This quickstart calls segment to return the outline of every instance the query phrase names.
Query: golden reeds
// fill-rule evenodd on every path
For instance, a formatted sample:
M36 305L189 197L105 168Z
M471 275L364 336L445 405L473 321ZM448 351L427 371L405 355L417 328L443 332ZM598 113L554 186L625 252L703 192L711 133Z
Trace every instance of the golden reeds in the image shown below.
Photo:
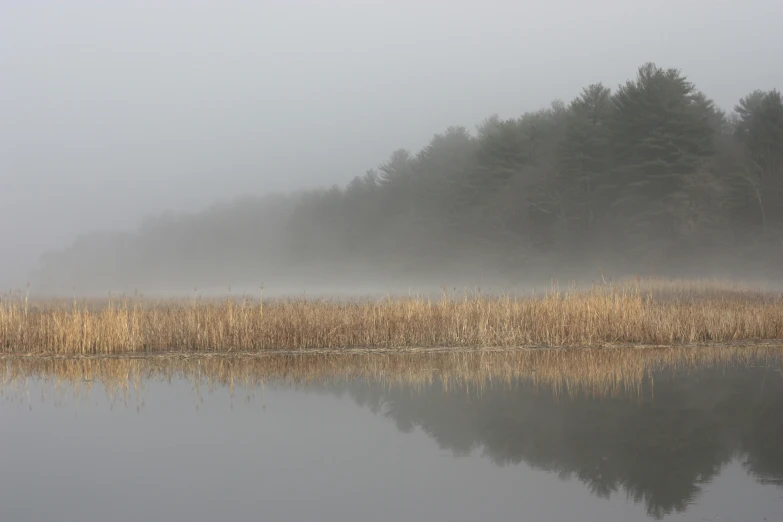
M112 299L101 302L28 302L20 297L4 297L0 303L0 354L114 354L176 352L203 352L250 353L273 350L384 349L443 347L559 347L628 345L678 345L708 343L747 342L783 339L783 296L722 283L655 280L561 291L553 288L543 294L520 297L445 294L440 300L414 297L348 301L311 299L256 300L250 299L155 301L140 299Z

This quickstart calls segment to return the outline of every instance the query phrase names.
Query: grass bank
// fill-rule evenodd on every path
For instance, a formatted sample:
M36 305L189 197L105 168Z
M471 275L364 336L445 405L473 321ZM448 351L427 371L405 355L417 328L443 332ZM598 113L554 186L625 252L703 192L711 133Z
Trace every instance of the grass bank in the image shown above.
M445 293L437 300L416 297L356 300L288 299L163 300L151 301L140 298L117 298L100 301L66 302L29 302L23 294L4 296L0 302L0 353L45 355L118 354L173 352L202 352L249 353L274 350L375 349L394 349L440 347L594 347L612 345L683 345L687 344L767 341L783 339L783 295L716 281L634 280L615 284L601 284L588 289L549 289L545 292L523 296L497 296Z

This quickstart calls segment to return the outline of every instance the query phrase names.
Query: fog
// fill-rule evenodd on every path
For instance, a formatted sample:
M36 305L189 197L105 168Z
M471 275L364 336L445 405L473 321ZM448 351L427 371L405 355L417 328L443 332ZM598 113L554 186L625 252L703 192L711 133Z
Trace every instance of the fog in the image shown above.
M182 291L187 288L269 287L296 293L327 279L333 287L373 289L492 283L555 277L596 277L604 271L777 277L772 267L780 249L781 211L779 199L783 142L773 88L783 86L782 35L777 27L783 7L776 1L585 2L342 1L216 2L181 0L116 3L76 0L65 3L1 2L0 23L0 289L23 287L28 280L39 292ZM623 209L603 216L589 233L561 224L585 222L584 198L570 199L550 187L574 186L586 173L566 179L564 141L581 113L570 104L588 86L601 82L613 94L647 62L678 70L722 112L711 124L716 136L752 129L730 145L716 140L686 161L668 161L669 172L645 173L650 179L677 174L681 181L657 193L679 226L630 219ZM418 163L404 166L417 181L403 183L404 174L388 174L382 191L384 169L378 169L378 183L362 178L368 170L391 166L397 149L406 149ZM740 126L730 115L737 104L756 90L770 94ZM494 143L474 128L495 113L513 137ZM600 171L626 179L632 162L616 150ZM518 140L543 126L550 151L528 150ZM591 206L614 209L637 185L630 184ZM419 154L437 134L447 137L437 145L453 152L422 159ZM524 156L499 165L509 142ZM757 151L771 143L774 154L760 162ZM663 258L657 261L632 245L644 245ZM670 251L685 251L687 260L671 260ZM621 148L629 151L644 138L638 136ZM619 122L610 136L627 136ZM601 146L587 140L580 149L596 150ZM337 183L340 191L311 192ZM452 125L465 127L465 133L446 132ZM358 175L366 184L348 185ZM540 121L520 117L539 113Z

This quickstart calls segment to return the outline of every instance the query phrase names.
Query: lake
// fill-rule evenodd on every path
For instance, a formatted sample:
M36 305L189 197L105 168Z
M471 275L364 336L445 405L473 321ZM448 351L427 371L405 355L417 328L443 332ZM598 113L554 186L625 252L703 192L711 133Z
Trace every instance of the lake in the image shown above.
M728 521L783 520L783 358L778 347L749 358L734 352L683 357L670 350L662 354L566 355L564 351L528 355L488 354L369 354L309 356L60 360L3 359L0 363L0 522L181 520L470 521L482 520L579 521L689 520Z

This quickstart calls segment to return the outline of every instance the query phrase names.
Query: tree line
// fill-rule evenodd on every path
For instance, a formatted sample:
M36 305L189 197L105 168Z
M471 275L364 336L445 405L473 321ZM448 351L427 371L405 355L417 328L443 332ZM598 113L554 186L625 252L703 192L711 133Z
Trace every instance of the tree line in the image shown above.
M569 276L588 273L654 273L662 275L777 274L783 248L783 98L778 90L756 90L741 98L729 113L721 109L680 71L648 63L638 68L635 76L613 90L602 84L587 85L570 103L559 102L516 118L488 117L471 132L466 127L451 127L436 135L421 151L395 150L384 163L347 183L291 194L241 198L196 214L150 218L135 233L83 235L67 249L42 255L38 279L53 284L104 287L170 281L197 283L253 282L276 275L366 273L404 276L437 273Z

